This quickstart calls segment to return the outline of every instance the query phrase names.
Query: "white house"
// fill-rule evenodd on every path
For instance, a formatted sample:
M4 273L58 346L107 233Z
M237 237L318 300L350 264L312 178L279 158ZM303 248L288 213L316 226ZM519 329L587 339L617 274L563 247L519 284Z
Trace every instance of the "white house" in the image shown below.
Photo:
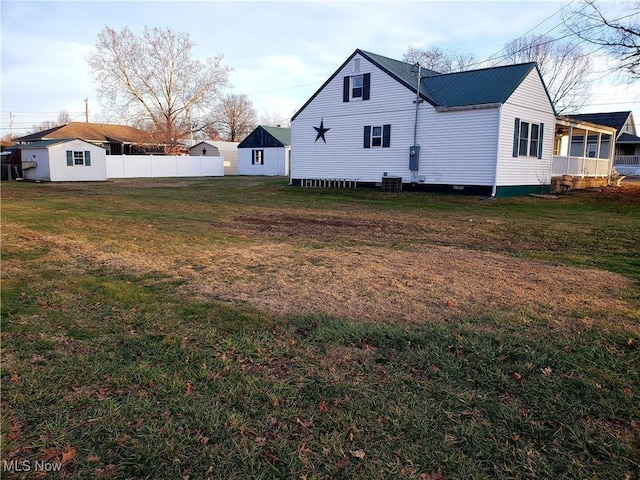
M555 111L536 64L531 63L444 74L357 49L302 107L293 117L291 132L291 183L295 185L323 182L347 181L362 185L380 185L384 177L397 177L403 183L454 191L468 191L501 196L540 191L541 187L550 185L554 137Z
M264 126L257 126L238 146L238 175L253 175L284 176L289 174L289 167L291 151L291 129L287 128Z
M23 177L30 180L53 181L106 181L106 150L89 142L77 139L53 139L34 142L21 146L21 153L23 168Z
M232 142L212 140L207 140L198 143L189 148L189 155L194 156L218 156L223 158L224 170L224 174L225 176L238 174L238 142Z

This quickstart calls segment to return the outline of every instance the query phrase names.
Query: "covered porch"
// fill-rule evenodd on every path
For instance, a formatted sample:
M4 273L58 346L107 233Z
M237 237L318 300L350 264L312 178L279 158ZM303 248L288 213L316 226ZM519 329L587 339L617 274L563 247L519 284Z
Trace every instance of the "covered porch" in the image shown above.
M556 120L554 146L554 153L552 161L551 177L566 176L571 176L575 178L609 179L612 170L616 132L615 128L577 120L567 116L558 116Z

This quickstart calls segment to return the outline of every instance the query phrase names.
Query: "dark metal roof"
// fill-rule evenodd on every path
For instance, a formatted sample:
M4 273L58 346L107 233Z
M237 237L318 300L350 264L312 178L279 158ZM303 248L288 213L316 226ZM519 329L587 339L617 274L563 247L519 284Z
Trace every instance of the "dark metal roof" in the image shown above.
M571 118L596 124L609 126L615 128L618 134L627 121L632 112L630 111L623 111L621 112L593 113L569 115Z
M537 68L535 63L520 64L459 72L423 78L421 83L433 96L436 100L438 105L448 107L502 103L506 102L520 84L533 69Z
M441 74L435 71L427 69L420 69L421 79L419 96L435 107L455 107L504 103L532 70L538 68L534 62L513 65L494 67L447 74ZM318 94L347 64L355 55L359 54L370 61L393 78L412 91L416 93L418 71L416 66L366 51L357 49L313 95L291 119L295 119ZM545 86L544 87L551 106L555 110Z

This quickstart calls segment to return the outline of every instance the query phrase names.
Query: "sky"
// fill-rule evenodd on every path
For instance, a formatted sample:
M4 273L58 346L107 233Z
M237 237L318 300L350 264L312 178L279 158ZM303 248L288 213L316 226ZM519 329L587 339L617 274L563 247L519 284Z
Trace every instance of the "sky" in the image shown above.
M104 120L86 59L94 47L99 32L106 26L119 31L126 26L137 35L146 27L167 27L174 31L188 33L195 44L193 56L202 59L223 55L223 63L233 69L229 75L230 85L226 92L247 95L259 115L286 122L357 48L400 60L409 46L426 49L435 46L447 50L472 53L481 60L500 52L506 43L525 34L562 34L562 12L577 5L579 0L495 1L426 0L402 1L381 1L349 0L336 2L315 0L283 1L143 1L54 1L0 0L1 58L0 134L24 135L44 121L55 121L61 111L67 112L72 121L85 121L85 105L89 112L89 121L98 122ZM640 83L621 84L612 80L606 60L596 59L598 81L593 86L591 98L580 113L632 110L640 121Z

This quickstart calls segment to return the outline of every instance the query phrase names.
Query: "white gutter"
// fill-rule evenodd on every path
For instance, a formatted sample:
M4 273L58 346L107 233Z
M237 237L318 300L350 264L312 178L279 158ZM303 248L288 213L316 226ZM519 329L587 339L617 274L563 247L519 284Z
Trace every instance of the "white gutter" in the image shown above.
M497 191L497 185L498 167L500 151L501 128L502 110L502 104L498 104L498 128L496 146L496 153L495 164L494 177L491 196L493 198L495 198Z
M478 104L458 106L439 106L435 107L437 112L461 111L468 110L490 109L500 107L503 103L487 103L485 104Z

